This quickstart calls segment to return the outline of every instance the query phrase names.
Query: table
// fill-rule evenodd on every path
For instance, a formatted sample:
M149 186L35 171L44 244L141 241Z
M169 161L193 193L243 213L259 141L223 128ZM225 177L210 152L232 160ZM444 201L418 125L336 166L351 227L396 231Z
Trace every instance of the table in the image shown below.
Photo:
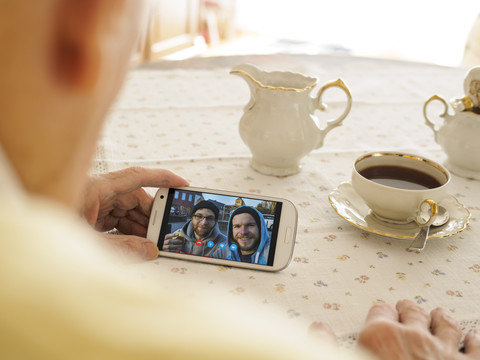
M161 62L144 65L132 71L120 96L108 117L98 148L93 171L102 172L115 170L134 165L169 168L190 180L190 185L285 197L294 202L299 212L298 232L292 263L279 273L261 272L162 258L138 265L146 275L161 279L166 273L178 278L178 284L188 278L209 287L224 286L224 290L238 297L254 296L260 307L278 307L281 315L306 328L314 320L328 322L346 348L352 344L370 305L384 302L393 303L405 297L429 309L439 306L449 309L460 322L464 331L480 327L480 227L477 220L480 213L480 182L453 175L451 192L472 214L467 230L453 236L429 241L425 251L420 253L406 251L410 241L385 237L356 228L339 217L329 203L328 194L341 183L350 179L352 160L362 153L375 150L394 150L414 152L442 162L446 156L423 121L422 108L425 101L436 93L448 99L462 94L463 79L467 69L397 61L339 56L279 55L245 56L191 59L177 62ZM351 89L353 106L343 125L328 133L323 147L304 158L302 172L288 177L271 177L255 172L249 165L250 153L238 135L238 123L251 93L243 79L229 75L229 68L246 61L261 68L294 71L319 77L320 84L341 77ZM332 94L329 105L332 113L343 107L343 97Z

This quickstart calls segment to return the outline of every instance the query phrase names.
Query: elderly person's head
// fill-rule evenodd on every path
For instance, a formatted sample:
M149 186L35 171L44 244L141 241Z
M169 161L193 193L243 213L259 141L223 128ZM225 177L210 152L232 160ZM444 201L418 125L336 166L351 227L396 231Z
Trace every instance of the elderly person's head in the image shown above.
M142 1L134 0L1 0L0 5L0 43L2 47L0 58L0 144L28 191L47 196L71 206L78 200L89 168L103 120L118 91L130 62L132 50L138 35L139 21L143 12Z

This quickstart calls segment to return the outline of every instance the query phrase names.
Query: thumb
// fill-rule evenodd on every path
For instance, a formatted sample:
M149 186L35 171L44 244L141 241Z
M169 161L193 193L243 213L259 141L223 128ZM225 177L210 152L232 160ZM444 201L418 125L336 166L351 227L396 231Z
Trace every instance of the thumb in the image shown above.
M157 258L159 253L157 246L149 240L145 238L140 237L131 235L115 234L104 234L103 236L112 247L119 252L124 255L142 260L152 260Z

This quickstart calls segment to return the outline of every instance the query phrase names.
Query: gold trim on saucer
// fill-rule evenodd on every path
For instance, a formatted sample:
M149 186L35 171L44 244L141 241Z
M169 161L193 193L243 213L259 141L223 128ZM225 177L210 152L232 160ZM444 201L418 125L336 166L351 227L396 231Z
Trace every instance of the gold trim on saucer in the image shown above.
M417 224L413 222L401 225L391 224L383 222L373 215L370 209L366 210L366 205L357 193L356 194L350 182L343 182L334 190L329 195L329 201L331 206L341 218L358 228L368 232L392 238L403 239L414 239L420 228ZM440 227L431 229L431 235L428 239L436 239L443 238L455 235L466 229L471 218L471 214L453 195L449 195L439 203L447 208L452 215L448 223ZM461 226L445 232L451 224ZM343 205L349 212L343 212L338 205ZM355 221L356 218L364 221ZM352 214L358 216L347 216ZM378 224L378 227L372 226L373 225ZM359 207L365 207L363 210ZM357 202L356 206L353 202ZM456 215L460 211L460 215Z

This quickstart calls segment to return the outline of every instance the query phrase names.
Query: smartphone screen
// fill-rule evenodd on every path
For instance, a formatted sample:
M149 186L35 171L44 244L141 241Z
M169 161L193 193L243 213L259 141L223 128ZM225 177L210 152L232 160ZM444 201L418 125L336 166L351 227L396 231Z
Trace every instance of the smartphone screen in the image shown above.
M160 251L181 254L188 256L227 260L269 266L273 266L274 262L283 203L279 201L269 200L241 195L220 194L206 191L198 191L185 188L173 188L168 190L165 201L162 223L159 234L157 245Z

